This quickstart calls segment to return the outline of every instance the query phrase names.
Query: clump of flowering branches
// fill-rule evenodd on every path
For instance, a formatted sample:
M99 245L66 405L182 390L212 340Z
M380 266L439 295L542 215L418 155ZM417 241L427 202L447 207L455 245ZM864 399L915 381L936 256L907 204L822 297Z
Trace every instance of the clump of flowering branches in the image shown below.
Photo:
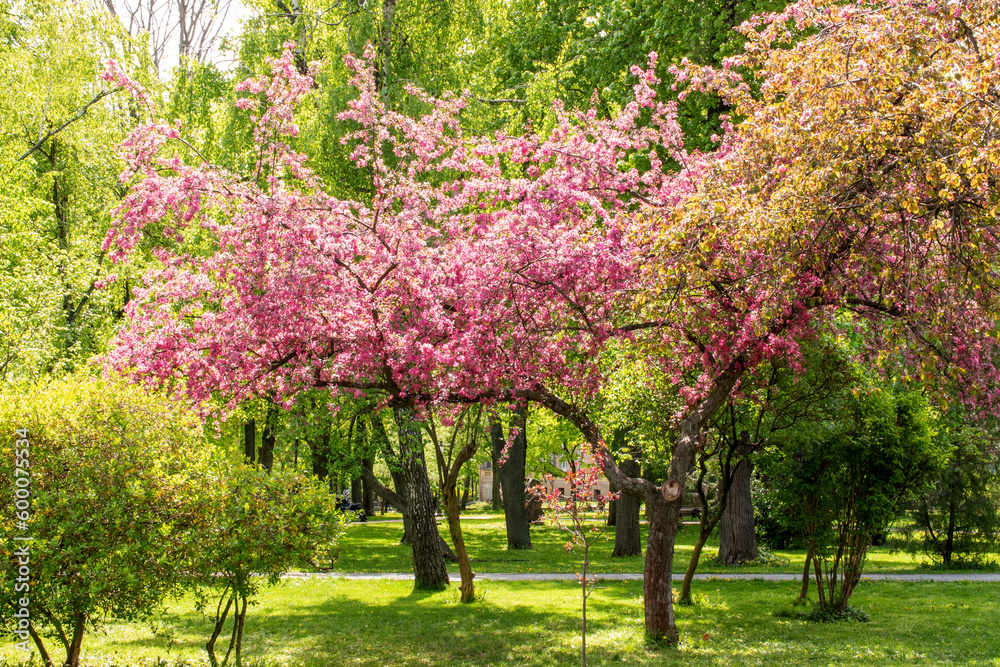
M603 475L604 457L603 450L584 447L582 453L586 464L568 471L561 480L566 485L560 488L552 474L545 474L545 485L535 487L534 492L543 499L545 506L545 518L570 535L565 547L567 552L579 547L583 552L582 568L578 578L581 586L582 610L581 641L581 664L586 667L586 653L587 601L597 582L597 577L588 574L590 549L599 539L607 539L607 524L603 518L609 502L616 499L619 493L606 494L594 493Z

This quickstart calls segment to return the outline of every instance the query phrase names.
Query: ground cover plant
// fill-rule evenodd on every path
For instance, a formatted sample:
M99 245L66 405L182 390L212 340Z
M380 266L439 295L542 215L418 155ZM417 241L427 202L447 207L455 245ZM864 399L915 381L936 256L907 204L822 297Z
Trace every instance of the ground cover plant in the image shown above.
M643 640L640 582L605 582L591 595L589 658L593 664L657 665L668 664L713 665L887 665L914 664L997 665L996 648L1000 641L998 584L965 583L945 584L864 583L855 594L854 603L873 617L869 623L812 623L772 614L788 607L799 591L794 582L739 582L719 579L697 596L698 605L678 608L678 622L685 634L676 649L653 648ZM415 592L409 582L325 580L286 581L261 593L259 606L247 620L247 664L262 667L348 665L376 667L414 665L579 665L578 588L577 582L484 582L484 600L473 605L460 604L457 586L442 592ZM211 621L195 611L191 600L180 600L149 624L121 624L87 638L87 665L204 665L204 633ZM0 664L15 665L12 646L0 644Z

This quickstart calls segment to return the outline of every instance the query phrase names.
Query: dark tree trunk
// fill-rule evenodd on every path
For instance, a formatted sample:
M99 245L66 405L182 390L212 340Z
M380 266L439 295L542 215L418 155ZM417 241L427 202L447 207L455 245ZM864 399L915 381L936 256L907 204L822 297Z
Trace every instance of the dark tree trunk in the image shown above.
M471 483L470 476L466 475L464 479L463 486L463 491L460 503L460 511L466 511L469 500Z
M491 505L493 510L497 510L501 508L502 504L502 496L497 457L491 450Z
M374 499L373 489L366 479L362 478L362 507L366 516L375 516L373 501ZM371 459L364 459L361 466L372 472L374 463Z
M754 516L751 492L751 478L753 466L749 457L752 450L749 444L744 442L736 450L737 463L733 471L733 477L720 522L720 544L718 554L719 560L727 565L731 565L755 560L759 556L755 532Z
M641 555L640 508L640 498L623 492L615 503L616 518L615 527L615 544L612 557L624 557ZM632 459L622 461L619 467L623 474L632 477L637 477L640 473L640 464Z
M363 497L363 479L359 476L351 481L351 502L356 503Z
M531 549L530 524L527 516L525 491L526 437L526 407L517 407L510 425L519 431L507 451L507 460L494 473L500 480L502 490L508 549ZM491 426L491 442L495 459L500 459L506 442L500 421L492 421Z
M617 500L611 500L608 504L608 516L605 524L609 527L613 527L616 525L617 517Z
M810 566L812 558L812 551L809 551L806 556L804 563L804 567L801 581L800 594L796 604L801 604L807 601L810 576Z
M329 470L328 465L330 445L330 433L328 429L314 441L310 442L312 458L312 470L315 477L322 481L327 481L329 476Z
M256 460L256 434L255 419L249 419L244 426L244 441L245 459L248 464L253 464Z
M406 512L410 518L410 542L412 546L415 587L421 589L441 589L449 584L442 538L438 530L435 516L434 497L427 472L420 429L414 418L413 407L397 407L393 410L399 436L400 468L406 484Z
M954 548L954 538L956 530L956 501L952 499L948 501L949 517L944 548L942 553L943 559L943 564L947 566L951 565Z
M393 482L396 494L402 498L407 498L407 489L406 480L399 465L387 458L387 462ZM396 506L396 509L401 512L403 523L403 534L400 541L401 544L410 544L411 528L410 529L411 521L405 506Z
M269 416L262 433L260 453L260 463L266 471L270 472L273 467L273 455L275 444L275 436L274 431L270 423L271 418Z

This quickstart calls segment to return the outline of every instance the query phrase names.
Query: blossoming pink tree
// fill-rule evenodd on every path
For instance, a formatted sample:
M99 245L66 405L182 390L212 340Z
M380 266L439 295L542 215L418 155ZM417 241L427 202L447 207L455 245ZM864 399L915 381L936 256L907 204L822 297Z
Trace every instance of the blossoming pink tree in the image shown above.
M680 135L672 107L653 101L653 71L637 70L636 101L611 120L599 120L594 112L560 113L560 123L549 137L465 137L459 121L465 97L433 99L413 89L428 111L416 120L388 110L377 93L370 61L349 60L359 95L343 115L359 128L344 140L353 146L352 159L372 175L372 199L354 202L331 197L291 144L297 131L293 112L314 84L295 70L290 51L272 63L272 74L241 83L248 96L237 103L254 114L258 161L250 174L230 174L210 164L187 165L164 149L168 141L181 141L180 129L153 122L137 128L125 146L130 188L106 247L120 258L126 256L153 224L178 238L178 250L160 252L161 269L146 276L146 286L129 306L130 327L119 335L110 362L162 383L174 380L196 401L218 393L235 402L251 396L270 396L287 403L303 388L326 387L376 395L395 411L403 448L417 585L437 586L447 582L415 420L429 403L538 399L545 382L586 396L600 385L595 359L604 341L619 332L617 319L635 284L639 247L623 211L674 204L684 193L672 191L654 147L681 158ZM626 165L631 153L647 152L653 168L643 173ZM642 128L636 121L643 112L652 117Z
M296 72L289 54L274 63L273 74L245 83L261 153L253 173L240 176L166 157L162 147L180 132L156 123L139 127L126 147L133 186L107 245L126 255L149 224L198 240L194 252L161 252L162 269L147 277L147 289L129 306L130 328L121 334L110 360L161 382L176 377L194 399L218 392L237 400L256 394L290 401L301 388L323 386L376 394L395 409L403 433L425 403L532 400L572 420L596 450L605 451L601 432L587 411L564 397L592 394L601 384L596 358L609 337L644 332L644 348L681 386L689 407L676 417L677 441L664 485L624 476L607 454L603 466L613 488L644 498L650 516L644 581L646 630L655 638L677 641L670 576L683 487L704 425L756 364L778 355L798 363L798 343L818 326L847 328L916 379L951 380L965 401L995 410L998 394L996 303L1000 249L995 231L1000 140L994 110L1000 74L998 1L974 0L956 4L887 0L854 5L811 0L747 23L748 55L719 71L686 65L677 72L692 88L709 87L725 95L743 122L727 131L716 154L685 155L671 108L653 100L651 71L637 70L636 100L612 120L564 112L550 137L465 137L459 124L464 97L423 98L428 112L415 120L384 109L364 62L352 61L359 97L345 115L360 127L352 136L354 160L372 174L373 196L365 202L331 198L290 143L296 131L292 110L313 83ZM420 570L414 545L417 579L433 585L447 580L443 566ZM656 146L682 165L681 173L665 176ZM631 155L647 154L652 168L643 173L628 166ZM415 538L429 550L433 518ZM413 446L413 470L422 465Z

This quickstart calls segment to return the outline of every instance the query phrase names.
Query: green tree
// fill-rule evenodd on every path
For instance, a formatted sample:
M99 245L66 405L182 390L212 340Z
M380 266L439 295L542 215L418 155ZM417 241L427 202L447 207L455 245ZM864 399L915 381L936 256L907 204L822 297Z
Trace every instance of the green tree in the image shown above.
M933 558L950 567L955 560L978 559L994 548L1000 535L1000 499L997 492L998 459L990 430L985 426L965 423L957 411L953 411L943 419L939 436L946 444L948 457L940 476L921 498L917 512L918 523L924 532L924 550Z
M848 611L848 602L861 577L868 548L876 537L884 533L902 509L902 504L918 496L940 466L945 452L932 432L932 416L925 399L913 391L870 383L862 383L831 407L831 419L805 422L777 436L778 445L766 464L766 471L781 519L789 529L799 532L806 544L817 587L818 609L821 614L841 614Z
M125 97L97 78L109 58L126 63L142 80L145 63L116 24L98 20L98 16L83 4L57 1L11 5L0 19L0 87L18 94L0 96L0 305L0 381L30 380L46 374L73 370L106 345L141 269L121 268L117 283L102 289L109 276L109 265L102 247L114 207L124 192L119 180L118 145L126 134L130 113Z
M200 424L195 416L162 397L148 394L115 380L100 381L73 378L46 386L26 386L22 392L0 394L0 430L5 459L25 461L24 467L2 466L0 480L6 489L15 489L15 477L29 480L26 490L27 510L5 502L0 519L3 535L0 557L10 563L16 549L25 543L12 540L15 535L30 536L29 555L20 558L29 573L19 579L6 567L0 597L4 620L8 622L22 597L29 599L30 635L44 664L51 664L51 639L65 651L64 665L78 666L85 631L113 619L128 621L144 618L153 613L164 598L184 588L185 568L197 546L190 532L205 521L212 505L208 491L212 486ZM15 522L15 512L27 512L26 528Z
M221 664L226 664L232 653L237 667L242 663L243 632L248 608L263 584L272 585L292 567L307 563L320 568L328 567L337 556L336 541L342 533L343 517L335 508L334 498L323 483L296 472L275 470L270 472L261 467L237 464L226 466L221 484L216 487L217 496L215 511L199 537L195 571L200 572L199 581L211 592L202 592L200 608L213 606L213 631L206 648L212 667L220 665L215 646L232 611L232 629L227 649Z

